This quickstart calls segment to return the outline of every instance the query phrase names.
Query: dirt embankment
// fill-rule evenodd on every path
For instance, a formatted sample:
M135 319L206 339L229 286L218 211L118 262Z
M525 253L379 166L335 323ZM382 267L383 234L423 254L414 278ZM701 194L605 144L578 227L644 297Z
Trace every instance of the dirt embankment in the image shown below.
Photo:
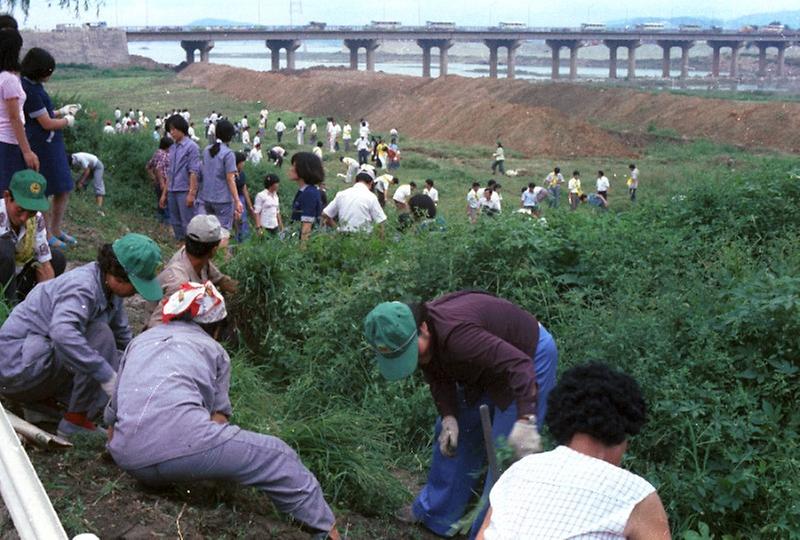
M395 127L401 132L418 138L443 140L470 145L491 145L498 138L506 147L534 155L563 156L627 156L637 153L619 137L594 125L599 122L645 131L649 125L672 129L683 135L751 147L800 152L800 103L750 102L650 93L629 89L611 89L585 85L549 84L452 76L445 79L431 79L334 69L304 70L290 74L262 72L211 64L194 64L180 74L194 84L244 100L261 100L273 108L302 111L311 115L333 116L353 121L366 116L379 131Z
M401 133L417 138L449 141L469 145L493 145L495 140L501 140L506 147L531 154L558 156L623 156L636 154L614 136L580 119L573 119L549 107L543 107L533 103L526 105L511 103L493 96L492 85L485 85L486 79L475 80L459 77L450 77L445 80L331 69L303 70L290 75L256 71L209 64L194 64L181 72L180 76L190 80L193 84L243 100L261 100L271 108L300 111L315 116L330 116L355 122L362 117L368 118L372 126L384 132L395 126Z

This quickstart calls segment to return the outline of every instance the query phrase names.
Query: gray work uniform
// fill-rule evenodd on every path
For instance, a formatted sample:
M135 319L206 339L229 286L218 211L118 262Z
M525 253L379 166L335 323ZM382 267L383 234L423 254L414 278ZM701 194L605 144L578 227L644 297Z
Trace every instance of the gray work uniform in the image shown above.
M0 362L0 393L19 401L30 402L54 397L68 401L69 411L92 413L105 404L105 394L99 385L112 379L118 364L119 349L124 349L132 338L122 299L105 291L99 266L96 262L82 266L36 286L21 304L16 306L0 329L0 342L3 352Z
M324 499L319 483L291 448L278 438L247 431L230 424L219 424L210 419L214 412L231 415L231 405L228 393L230 380L230 360L224 349L199 326L192 322L174 321L146 331L132 341L121 361L116 390L106 409L105 420L114 430L108 449L118 466L142 482L153 485L202 480L226 480L257 488L269 496L278 509L319 531L329 531L334 523L334 515Z

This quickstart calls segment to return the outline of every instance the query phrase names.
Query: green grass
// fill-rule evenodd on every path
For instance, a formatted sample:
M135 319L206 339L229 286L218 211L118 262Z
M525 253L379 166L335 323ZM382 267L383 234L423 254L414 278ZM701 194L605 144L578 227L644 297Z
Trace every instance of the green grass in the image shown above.
M279 436L291 444L322 481L327 496L341 509L386 513L409 497L393 471L420 476L427 466L434 411L426 384L418 377L387 385L376 372L360 331L362 318L378 301L427 299L452 289L481 288L500 294L536 314L557 338L562 368L590 359L604 360L633 374L641 383L650 405L650 422L632 443L624 464L657 485L677 535L798 538L800 417L797 413L800 334L800 244L799 184L786 173L797 167L794 157L770 152L752 152L707 141L677 142L666 136L646 148L636 162L641 171L640 202L632 206L625 192L628 159L524 156L509 149L508 168L529 170L529 175L502 179L505 215L467 226L463 198L472 181L488 179L491 149L403 138L404 164L397 174L405 181L434 178L441 195L440 211L449 224L445 232L421 234L395 232L392 208L386 237L316 233L302 252L295 243L265 238L243 245L224 268L241 281L241 293L229 304L243 334L242 348L234 350L233 397L235 423ZM71 140L109 156L109 217L100 218L85 194L75 196L69 222L93 242L113 239L127 228L149 231L169 247L169 235L153 225L154 202L142 169L154 146L147 136L99 138L99 126L84 119ZM74 77L52 82L50 92L81 97L93 111L111 110L118 95L126 95L125 107L148 108L167 95L172 107L188 107L196 117L214 108L235 114L255 114L259 107L186 87L171 74L125 73L92 81ZM595 172L602 168L611 180L611 212L545 208L546 228L509 212L518 206L519 189L533 179L538 182L557 164L566 175L579 168L587 191L593 191ZM344 185L334 177L342 169L333 156L325 156L330 196ZM247 167L251 193L257 192L261 176L273 166ZM282 181L281 194L285 215L295 187ZM88 258L92 252L83 243L75 255Z

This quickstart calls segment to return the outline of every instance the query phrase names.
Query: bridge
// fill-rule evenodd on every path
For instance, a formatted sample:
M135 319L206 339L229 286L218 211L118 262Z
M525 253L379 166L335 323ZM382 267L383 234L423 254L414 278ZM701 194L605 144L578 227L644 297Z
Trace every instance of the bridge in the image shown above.
M794 31L724 31L716 29L696 29L688 30L666 29L644 30L553 28L458 27L443 23L420 27L393 26L388 28L373 25L360 27L313 24L303 27L239 27L235 28L133 27L125 29L128 41L179 41L186 54L186 63L194 63L196 50L200 52L200 62L207 62L216 41L264 41L271 54L271 70L280 70L280 50L286 50L286 69L295 69L295 52L306 40L342 40L350 55L350 69L358 69L360 49L365 49L366 70L375 71L375 52L384 40L415 41L422 51L422 76L431 77L431 51L437 48L439 55L439 77L447 76L448 52L455 42L483 42L489 50L489 77L497 78L499 49L506 49L507 78L515 78L516 51L524 41L544 41L552 51L552 78L558 80L561 48L568 48L570 61L569 78L576 79L578 52L581 47L601 44L609 49L609 78L617 79L617 53L620 48L627 49L627 79L636 78L636 49L644 43L655 43L662 48L662 77L670 78L672 48L680 49L680 79L688 79L689 51L697 42L705 42L712 50L712 77L719 78L721 69L721 52L727 49L731 51L729 74L731 78L739 78L739 53L745 45L751 44L759 49L757 77L766 77L768 50L775 49L777 53L777 77L785 77L785 52L788 47L800 43L800 32Z

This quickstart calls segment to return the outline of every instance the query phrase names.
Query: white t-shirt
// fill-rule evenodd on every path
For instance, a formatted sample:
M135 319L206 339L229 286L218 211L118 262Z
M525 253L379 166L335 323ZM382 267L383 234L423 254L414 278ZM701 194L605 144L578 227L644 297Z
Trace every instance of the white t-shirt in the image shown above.
M369 142L366 138L362 137L357 140L356 145L357 150L361 151L362 150L369 150L370 146L369 147Z
M431 198L435 204L436 205L438 205L439 196L438 195L438 189L437 191L435 187L427 188L427 187L423 189L423 193Z
M110 125L106 125L103 129L103 133L108 134L113 134L116 132L115 131L114 127Z
M350 124L349 123L344 125L342 136L343 140L350 140L352 137L352 128Z
M88 153L79 152L72 154L73 159L73 163L78 164L84 169L94 169L97 165L99 161L98 157L92 154Z
M395 191L393 196L393 200L402 203L407 204L411 196L411 188L410 184L403 184L398 187Z
M486 199L485 196L481 197L479 202L481 209L486 208L498 212L502 211L501 210L500 202L494 198L494 192L490 198L491 199Z
M248 155L248 160L254 164L258 164L263 158L263 154L260 148L252 148Z
M29 233L35 234L33 256L39 263L43 264L51 260L52 256L48 242L48 236L43 216L40 212L36 212L35 216L36 224L36 230ZM17 248L19 248L23 245L25 237L29 232L26 228L24 222L20 227L19 233L15 233L11 225L4 198L0 198L0 237L10 234ZM24 264L16 263L15 270L17 274L24 268Z
M569 181L568 184L568 189L570 193L578 193L578 192L581 188L581 182L579 178L572 177Z
M632 181L629 187L634 188L638 188L638 180L639 172L638 168L634 168L630 173L630 177Z
M596 183L597 191L600 192L604 192L608 190L610 186L610 184L609 179L605 176L603 176L598 178Z
M315 146L311 152L321 160L319 161L323 161L323 151L321 147Z
M243 117L241 121L241 125L242 129L247 128L249 127L249 123L247 118L245 117Z
M0 74L0 141L7 144L18 145L18 142L5 106L5 100L16 98L19 109L19 117L23 125L25 122L25 115L23 109L24 104L26 100L26 95L22 87L20 78L17 74L3 70Z
M386 193L393 178L393 176L389 174L383 174L385 175L378 176L375 180L374 186L376 191Z
M370 134L370 130L368 126L363 125L359 127L359 136L361 137L368 138L369 134Z
M346 232L364 231L370 232L374 224L380 224L386 220L386 216L376 197L363 182L358 182L351 187L337 193L333 200L324 208L323 213L332 218L339 218L338 230Z
M276 132L281 132L285 131L286 127L284 123L282 121L278 121L275 125L274 128Z
M301 119L302 120L299 120L296 126L296 128L297 132L302 133L306 130L306 125L305 121Z
M478 209L480 206L480 199L482 190L475 191L474 189L470 189L466 197L467 203L469 208L474 209Z
M656 489L651 484L639 476L606 462L575 451L565 446L560 446L552 451L528 456L512 465L500 478L491 491L490 496L492 515L490 523L485 532L485 540L514 540L526 538L547 539L603 539L624 538L623 533L633 508Z
M250 136L248 131L242 131L241 135L242 143L242 144L247 145L251 144L250 143Z
M277 193L272 193L268 190L264 189L256 195L254 203L254 212L260 216L260 222L262 227L272 229L278 226L279 198Z

